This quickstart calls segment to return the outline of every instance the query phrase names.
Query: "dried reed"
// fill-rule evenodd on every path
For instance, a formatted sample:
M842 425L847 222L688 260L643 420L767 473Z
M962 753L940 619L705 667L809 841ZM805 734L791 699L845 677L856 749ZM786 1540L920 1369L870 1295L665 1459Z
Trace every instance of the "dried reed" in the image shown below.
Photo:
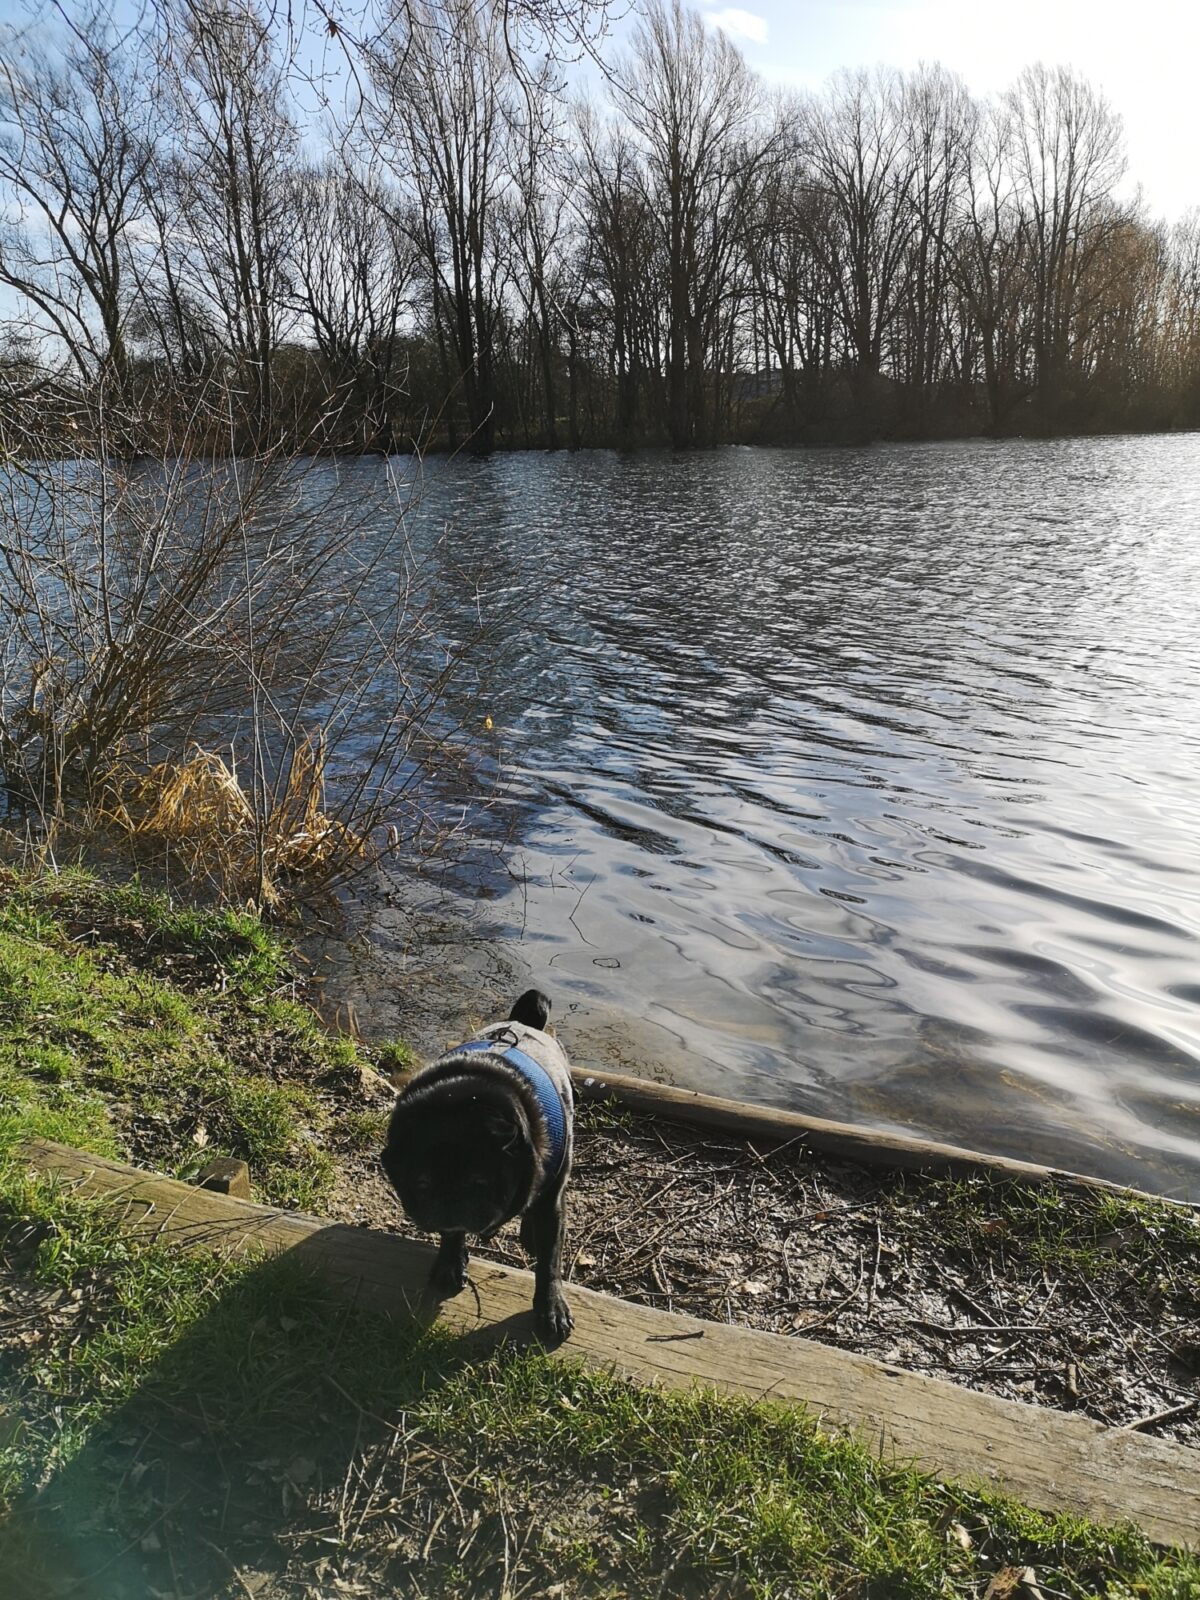
M103 807L104 819L113 830L166 847L193 880L208 880L223 898L245 902L261 909L278 909L290 888L322 887L353 858L367 858L370 842L325 810L326 749L323 733L305 739L294 751L284 784L267 808L256 807L237 775L236 761L194 744L183 761L164 760L143 771L123 764L109 775Z

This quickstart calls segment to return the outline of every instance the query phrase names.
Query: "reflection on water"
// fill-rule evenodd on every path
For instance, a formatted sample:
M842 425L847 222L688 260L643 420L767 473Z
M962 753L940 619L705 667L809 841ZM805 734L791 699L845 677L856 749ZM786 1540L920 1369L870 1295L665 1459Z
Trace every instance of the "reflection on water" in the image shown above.
M569 1004L616 1008L667 1029L694 1058L697 1085L757 1101L933 1136L1200 1196L1200 740L1194 708L1200 693L1200 436L1037 443L1017 441L799 452L736 450L709 457L517 457L429 466L416 534L453 522L455 561L442 598L492 617L493 637L477 670L488 682L498 757L514 779L505 808L478 826L508 837L507 853L480 867L487 925L518 941L534 976Z

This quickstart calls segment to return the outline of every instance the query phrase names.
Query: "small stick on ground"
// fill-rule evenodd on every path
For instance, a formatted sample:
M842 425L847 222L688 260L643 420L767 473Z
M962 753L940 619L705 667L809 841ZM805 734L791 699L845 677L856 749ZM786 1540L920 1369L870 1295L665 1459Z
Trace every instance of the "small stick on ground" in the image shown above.
M877 1217L875 1222L876 1240L876 1248L871 1281L868 1291L866 1315L866 1320L870 1321L873 1316L882 1250L882 1233L879 1221Z
M1122 1431L1143 1431L1157 1424L1191 1412L1200 1404L1200 1398L1192 1398L1178 1405L1164 1409L1145 1417L1124 1424Z

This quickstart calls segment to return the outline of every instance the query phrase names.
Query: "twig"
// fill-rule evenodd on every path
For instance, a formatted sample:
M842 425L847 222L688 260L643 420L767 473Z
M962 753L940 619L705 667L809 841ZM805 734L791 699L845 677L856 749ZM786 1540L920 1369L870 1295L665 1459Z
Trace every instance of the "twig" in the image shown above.
M801 1328L795 1331L806 1335L814 1330L825 1326L839 1315L842 1310L856 1298L862 1286L864 1275L862 1254L860 1249L858 1257L858 1277L853 1289L824 1316L813 1322L807 1323Z
M868 1291L866 1317L866 1321L871 1321L873 1316L882 1249L882 1236L881 1227L877 1217L875 1222L876 1238L876 1249L871 1281Z
M995 1324L995 1318L987 1309L981 1305L964 1289L953 1281L947 1280L947 1287L950 1293L959 1298L985 1322L989 1324Z
M994 1323L978 1324L951 1325L920 1318L905 1318L905 1323L910 1326L920 1327L941 1334L970 1336L1035 1332L1042 1331L1042 1323L1025 1324L1018 1323L1008 1324L998 1324Z
M225 1550L196 1529L200 1541L222 1558L247 1600L256 1600L255 1593L249 1586L240 1570Z
M448 1513L448 1507L443 1507L439 1512L428 1532L421 1553L422 1562L428 1561L434 1540L440 1528Z
M576 919L576 915L586 894L596 880L597 875L593 873L593 876L580 892L578 898L572 911L569 915L568 920L576 929L583 942L591 948L596 948L593 942L586 937Z
M1141 1431L1157 1424L1188 1413L1200 1405L1200 1398L1192 1398L1182 1403L1124 1424L1121 1431Z

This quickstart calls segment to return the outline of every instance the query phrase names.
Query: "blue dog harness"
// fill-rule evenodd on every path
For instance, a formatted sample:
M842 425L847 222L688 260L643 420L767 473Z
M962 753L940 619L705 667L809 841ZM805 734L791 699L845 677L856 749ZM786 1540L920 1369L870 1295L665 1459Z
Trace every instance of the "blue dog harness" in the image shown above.
M524 1078L534 1092L545 1121L550 1147L546 1178L556 1177L562 1168L566 1153L566 1119L561 1097L550 1076L542 1066L518 1047L497 1048L498 1041L485 1039L468 1042L456 1048L452 1054L457 1055L468 1052L485 1051L508 1063Z

